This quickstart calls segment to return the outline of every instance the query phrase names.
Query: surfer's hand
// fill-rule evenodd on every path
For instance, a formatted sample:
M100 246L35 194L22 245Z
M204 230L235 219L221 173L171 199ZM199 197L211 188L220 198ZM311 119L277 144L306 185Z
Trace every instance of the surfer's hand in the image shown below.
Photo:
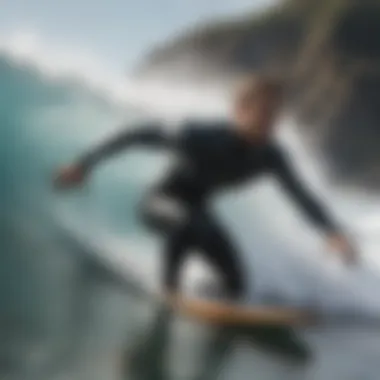
M54 187L58 189L68 189L81 186L84 182L86 178L88 173L88 169L84 166L80 164L76 164L64 167L58 170L53 181Z
M330 249L341 254L347 264L352 265L357 264L359 259L357 249L353 244L350 239L349 239L344 235L336 233L333 233L328 236L328 245Z

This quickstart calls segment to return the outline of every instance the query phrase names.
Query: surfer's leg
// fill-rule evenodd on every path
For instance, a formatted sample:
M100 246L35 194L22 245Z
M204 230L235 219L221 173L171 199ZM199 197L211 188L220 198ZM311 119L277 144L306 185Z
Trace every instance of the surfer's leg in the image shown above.
M153 194L148 196L141 205L140 210L140 216L145 225L152 231L156 232L165 239L165 246L163 254L164 263L162 284L166 291L171 292L175 292L178 290L180 269L185 257L191 246L193 230L191 220L192 208L177 199L161 194Z
M214 220L210 215L201 210L196 209L189 211L189 217L186 223L179 224L173 229L168 237L164 254L165 261L164 266L164 285L167 290L174 293L178 290L180 269L184 261L192 248L197 249L206 257L222 276L223 283L228 297L235 300L243 296L244 290L244 283L242 267L236 255L236 251L224 231Z
M190 225L187 223L173 228L173 229L168 237L165 245L164 258L164 265L163 280L164 286L168 292L177 292L179 285L179 276L182 265L188 253L192 246L193 232Z
M179 279L178 276L183 259L191 244L191 237L187 215L189 211L180 202L163 196L153 194L153 196L147 198L140 206L139 214L145 226L165 239L163 284L166 291L172 292L177 291ZM173 317L172 310L165 305L161 305L155 310L152 324L146 330L143 336L129 352L129 361L136 364L132 366L132 371L142 379L161 378L166 378L163 356L169 343L169 331Z
M193 205L160 195L149 196L142 208L141 214L146 225L166 238L164 253L164 263L163 284L167 291L174 292L178 290L180 269L191 248L199 249L200 253L205 255L208 260L213 264L221 275L229 297L235 299L243 295L244 289L244 281L242 267L237 257L235 249L224 230L206 210L198 204Z
M168 378L165 362L166 350L170 336L169 331L172 319L171 314L167 308L158 307L155 313L151 324L144 332L134 344L127 343L129 348L124 352L124 371L126 378L131 376L140 380L163 379Z
M228 237L227 233L223 229L209 213L203 211L198 213L196 217L192 219L192 223L193 243L195 247L200 249L200 253L204 255L217 270L221 275L229 297L236 300L244 295L245 288L244 273L235 248Z
M217 327L212 330L208 341L205 346L201 361L196 373L195 380L218 380L223 370L223 366L227 360L233 348L236 339L236 335L234 329L230 327Z

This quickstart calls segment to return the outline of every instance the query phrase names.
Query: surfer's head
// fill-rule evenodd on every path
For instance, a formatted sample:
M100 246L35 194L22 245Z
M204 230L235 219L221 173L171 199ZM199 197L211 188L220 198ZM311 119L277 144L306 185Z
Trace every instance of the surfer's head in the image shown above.
M259 140L268 138L271 135L275 120L281 110L283 91L284 87L282 81L273 77L267 76L254 76L250 75L242 79L238 84L235 94L234 100L233 115L234 123L241 133L252 137Z

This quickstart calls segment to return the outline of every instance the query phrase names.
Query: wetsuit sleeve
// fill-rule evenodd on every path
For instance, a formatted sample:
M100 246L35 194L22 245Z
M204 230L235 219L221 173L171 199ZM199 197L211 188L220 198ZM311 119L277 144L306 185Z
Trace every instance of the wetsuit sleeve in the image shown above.
M327 232L338 232L338 228L325 208L297 176L289 160L280 149L276 149L272 157L272 168L282 187L301 208L313 223L319 228Z
M159 124L151 124L142 126L133 130L129 129L121 132L112 137L107 141L99 146L96 147L81 158L80 161L84 166L90 167L101 161L117 154L124 150L136 145L140 145L152 147L157 147L170 148L176 144L177 137L167 131Z

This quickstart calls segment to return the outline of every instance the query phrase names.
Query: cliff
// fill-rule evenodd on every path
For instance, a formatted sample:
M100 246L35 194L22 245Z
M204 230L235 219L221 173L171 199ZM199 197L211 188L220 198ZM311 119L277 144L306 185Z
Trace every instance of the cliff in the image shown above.
M137 72L140 77L159 77L164 80L190 81L194 83L225 83L240 73L248 71L273 70L289 78L287 100L288 109L297 122L299 132L310 148L320 151L327 161L331 180L376 191L380 189L380 0L284 0L277 5L260 13L249 14L237 19L213 23L186 31L180 36L158 47L145 57Z

